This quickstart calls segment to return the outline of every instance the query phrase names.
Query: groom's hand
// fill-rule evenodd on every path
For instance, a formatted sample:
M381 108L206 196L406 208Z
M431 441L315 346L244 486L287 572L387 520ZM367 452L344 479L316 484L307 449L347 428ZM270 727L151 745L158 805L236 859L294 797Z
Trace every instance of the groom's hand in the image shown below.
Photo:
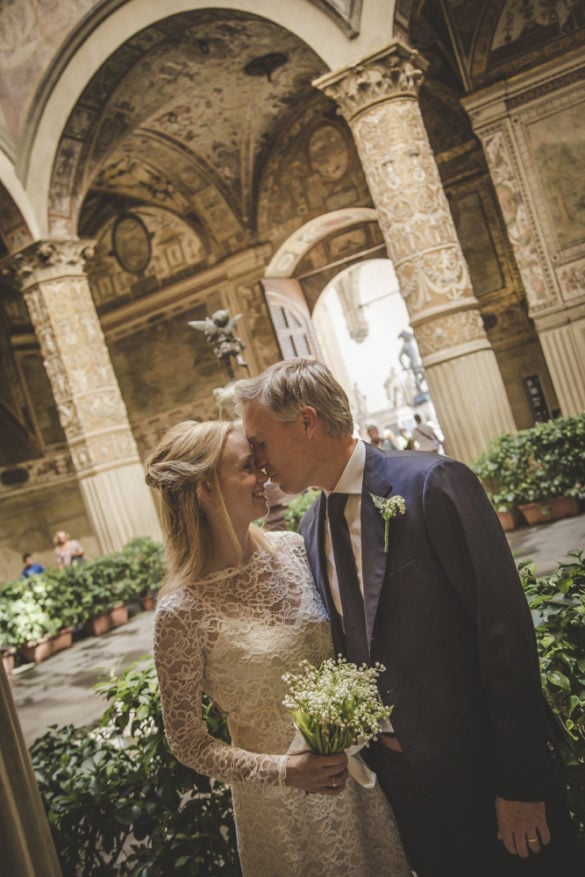
M530 853L538 853L543 845L547 845L550 841L550 834L546 818L544 802L530 802L512 801L496 796L495 802L498 827L498 839L502 841L507 851L512 854L516 854L523 858L527 858Z
M343 791L348 774L347 763L347 756L343 753L331 756L319 756L307 752L288 756L286 767L286 775L285 784L309 792L330 795L336 795Z

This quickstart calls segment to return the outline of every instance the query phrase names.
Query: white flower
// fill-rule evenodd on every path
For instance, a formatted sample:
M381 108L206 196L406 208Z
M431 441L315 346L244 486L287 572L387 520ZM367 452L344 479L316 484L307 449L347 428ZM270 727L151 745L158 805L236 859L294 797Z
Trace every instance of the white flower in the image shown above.
M289 688L289 694L283 699L283 705L289 709L298 728L314 753L327 755L338 753L358 743L366 744L377 735L381 721L389 717L393 707L384 706L380 698L377 686L378 675L385 669L380 663L370 667L364 664L359 667L339 656L337 660L327 659L317 668L306 661L301 662L302 672L298 674L287 673L282 677Z
M384 552L387 553L388 549L389 523L391 519L406 514L406 505L404 497L398 495L387 498L375 495L370 493L375 506L380 512L385 522L384 539Z

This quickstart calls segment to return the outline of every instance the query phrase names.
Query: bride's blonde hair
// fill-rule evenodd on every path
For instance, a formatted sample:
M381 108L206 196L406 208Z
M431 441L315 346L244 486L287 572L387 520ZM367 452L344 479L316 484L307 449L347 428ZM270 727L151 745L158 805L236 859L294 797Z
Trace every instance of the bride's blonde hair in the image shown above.
M168 430L146 463L146 484L159 491L161 519L166 538L166 554L169 568L163 591L167 591L180 585L196 582L210 559L212 546L212 534L210 525L199 498L198 485L210 487L217 498L217 508L222 523L236 550L242 553L220 489L218 473L227 436L234 430L234 423L226 421L211 421L207 422L183 421ZM259 528L252 525L252 536L257 543L266 543Z

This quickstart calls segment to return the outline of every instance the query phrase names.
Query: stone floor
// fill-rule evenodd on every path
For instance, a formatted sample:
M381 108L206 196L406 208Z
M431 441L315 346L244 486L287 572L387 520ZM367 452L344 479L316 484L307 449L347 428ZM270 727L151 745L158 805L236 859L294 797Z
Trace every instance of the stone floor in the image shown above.
M56 655L37 666L29 664L17 669L11 678L11 684L25 740L29 744L52 724L62 725L71 723L78 725L90 722L99 717L105 709L104 701L92 689L95 682L109 674L111 669L121 669L145 654L151 654L153 612L143 612L132 616L127 624L97 638L90 637L75 642L72 648ZM556 562L564 558L568 549L585 548L585 513L575 517L530 528L524 527L508 534L509 542L516 559L530 559L535 561L537 574L546 574L554 569Z

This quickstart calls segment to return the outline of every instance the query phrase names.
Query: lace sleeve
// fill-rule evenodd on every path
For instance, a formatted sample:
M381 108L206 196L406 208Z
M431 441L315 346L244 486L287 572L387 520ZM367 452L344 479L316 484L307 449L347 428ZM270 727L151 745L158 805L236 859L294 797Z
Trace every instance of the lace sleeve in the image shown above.
M169 595L170 599L161 601L155 620L154 651L155 665L160 687L165 733L172 752L179 761L192 769L226 783L247 782L284 786L287 756L268 755L255 753L223 743L210 735L202 715L202 682L205 658L192 613Z

